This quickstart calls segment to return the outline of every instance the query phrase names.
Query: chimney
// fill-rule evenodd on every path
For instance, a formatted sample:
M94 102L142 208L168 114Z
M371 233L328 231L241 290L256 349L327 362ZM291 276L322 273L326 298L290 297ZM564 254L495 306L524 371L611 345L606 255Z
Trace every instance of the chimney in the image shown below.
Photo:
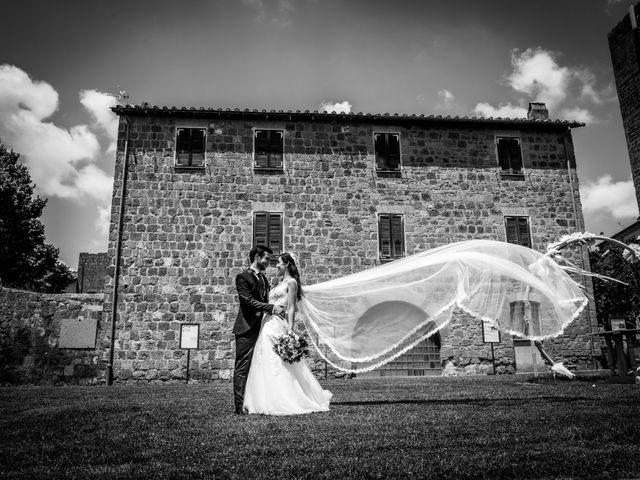
M549 114L547 109L545 103L539 102L530 102L528 111L527 116L527 120L549 120Z

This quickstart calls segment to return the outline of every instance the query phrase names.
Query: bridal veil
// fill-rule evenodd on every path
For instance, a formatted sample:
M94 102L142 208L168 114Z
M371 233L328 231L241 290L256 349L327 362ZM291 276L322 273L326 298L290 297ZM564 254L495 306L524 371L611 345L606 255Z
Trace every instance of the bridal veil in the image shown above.
M298 304L299 312L311 339L321 356L338 369L351 372L364 372L381 366L407 351L448 324L455 310L460 309L479 319L485 320L501 331L535 340L542 340L560 335L568 324L577 317L588 301L580 286L562 268L546 255L522 246L492 240L470 240L433 249L345 277L305 287L304 296Z

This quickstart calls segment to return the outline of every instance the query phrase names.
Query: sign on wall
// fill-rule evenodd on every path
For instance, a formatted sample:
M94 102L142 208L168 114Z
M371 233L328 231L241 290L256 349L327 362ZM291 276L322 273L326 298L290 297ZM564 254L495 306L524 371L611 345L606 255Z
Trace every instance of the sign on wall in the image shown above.
M79 349L90 348L95 348L96 344L97 323L97 319L93 318L87 318L80 317L72 319L61 319L60 326L59 348Z
M180 349L199 349L199 324L181 324L180 335Z
M483 343L500 343L500 331L494 327L487 321L482 320L483 332Z

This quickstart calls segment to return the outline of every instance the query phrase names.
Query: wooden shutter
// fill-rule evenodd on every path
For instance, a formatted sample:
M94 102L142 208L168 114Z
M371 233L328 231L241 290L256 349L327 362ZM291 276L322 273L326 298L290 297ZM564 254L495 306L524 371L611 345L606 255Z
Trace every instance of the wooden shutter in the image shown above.
M190 129L182 128L177 130L177 135L176 148L177 152L176 159L176 165L181 166L188 166L190 159L189 160L190 154Z
M379 215L379 249L381 258L391 258L391 220L389 215Z
M376 158L376 164L378 170L386 170L387 160L386 141L385 134L377 133L374 136L374 147Z
M254 218L254 226L253 245L267 245L268 239L268 213L264 212L256 212Z
M269 156L268 165L271 168L282 168L283 152L283 138L282 131L268 131L268 158Z
M204 166L205 140L204 130L198 129L189 129L191 138L190 139L190 145L191 157L190 166Z
M269 248L273 251L274 257L282 253L282 239L283 235L282 222L282 214L276 213L268 213L268 244Z
M509 155L509 161L510 169L511 173L522 173L522 158L521 149L519 141L515 138L511 138L508 143Z
M399 134L387 134L387 169L392 170L396 170L399 168L400 160L400 151Z
M498 161L502 171L510 172L509 159L509 145L508 140L510 139L504 138L498 138Z
M392 254L393 258L400 258L404 256L404 239L402 219L401 215L392 215L391 218L391 230L392 250Z
M506 217L506 230L507 242L510 243L521 245L531 248L532 246L531 238L529 232L528 217Z
M525 217L518 217L518 236L519 244L527 247L531 248L531 241L529 233L528 219Z
M254 148L255 166L261 168L268 168L268 131L262 130L256 130L254 136Z
M519 244L518 239L518 233L517 222L515 217L506 217L506 230L507 242L514 244Z

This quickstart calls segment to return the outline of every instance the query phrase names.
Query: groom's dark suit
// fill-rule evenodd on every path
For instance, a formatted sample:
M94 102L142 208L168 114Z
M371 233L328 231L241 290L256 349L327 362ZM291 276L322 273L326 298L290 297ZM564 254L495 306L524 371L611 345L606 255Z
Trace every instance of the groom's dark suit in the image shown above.
M257 273L250 268L236 276L236 288L238 293L240 306L233 330L236 338L236 356L233 383L235 408L237 413L242 412L245 387L254 347L258 337L264 313L272 313L274 305L268 303L269 284L265 276Z

